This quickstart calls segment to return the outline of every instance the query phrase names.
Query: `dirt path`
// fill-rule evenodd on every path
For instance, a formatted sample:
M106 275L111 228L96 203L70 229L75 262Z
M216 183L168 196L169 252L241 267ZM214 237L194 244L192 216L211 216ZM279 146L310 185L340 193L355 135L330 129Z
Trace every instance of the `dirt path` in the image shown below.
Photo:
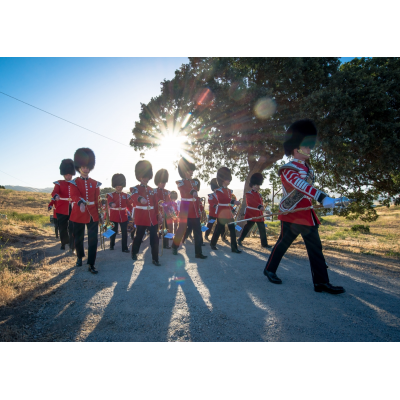
M173 256L170 250L165 250L161 259L162 267L152 265L148 238L142 245L141 259L133 263L129 254L122 253L118 235L116 250L99 251L96 264L99 275L91 275L85 266L78 268L73 267L75 259L61 252L55 239L41 245L50 263L58 264L59 272L48 283L43 294L35 298L28 296L26 300L0 309L0 329L7 329L14 332L13 340L48 341L400 341L400 261L326 251L331 283L345 287L347 292L337 296L314 292L308 260L303 249L290 251L282 262L277 274L283 281L282 285L272 285L262 273L270 251L256 247L244 247L243 254L233 254L225 243L218 243L219 251L211 251L208 242L203 249L208 258L202 261L194 258L194 246L190 240L179 251L178 256Z

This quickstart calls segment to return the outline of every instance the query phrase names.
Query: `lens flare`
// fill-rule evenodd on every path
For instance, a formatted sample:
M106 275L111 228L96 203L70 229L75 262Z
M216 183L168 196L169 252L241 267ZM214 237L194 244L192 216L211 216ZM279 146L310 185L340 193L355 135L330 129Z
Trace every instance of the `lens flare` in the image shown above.
M269 118L275 113L276 109L276 104L274 100L270 98L266 97L259 99L256 103L254 107L254 111L257 117L261 119L265 119Z

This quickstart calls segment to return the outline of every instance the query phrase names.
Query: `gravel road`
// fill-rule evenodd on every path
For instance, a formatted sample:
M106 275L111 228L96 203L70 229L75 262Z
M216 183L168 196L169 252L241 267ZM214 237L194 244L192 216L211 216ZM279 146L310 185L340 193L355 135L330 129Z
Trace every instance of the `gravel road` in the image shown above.
M11 307L0 309L0 328L12 324L23 332L24 340L41 341L219 341L400 341L400 263L395 260L382 259L378 257L356 257L351 254L330 252L326 253L331 283L345 287L346 293L338 295L314 292L308 260L304 250L286 255L276 273L284 281L282 285L272 285L262 273L270 251L257 246L243 247L243 254L233 254L225 243L218 243L219 251L212 251L207 242L203 250L207 260L194 259L194 245L189 239L175 257L168 249L160 259L162 267L152 265L148 238L142 245L140 260L133 262L129 254L121 252L120 235L114 250L98 251L96 266L99 272L96 276L89 273L85 265L80 268L73 267L75 258L63 255L54 239L46 251L47 257L66 261L65 268L49 283L57 288L35 299L27 300L17 309Z

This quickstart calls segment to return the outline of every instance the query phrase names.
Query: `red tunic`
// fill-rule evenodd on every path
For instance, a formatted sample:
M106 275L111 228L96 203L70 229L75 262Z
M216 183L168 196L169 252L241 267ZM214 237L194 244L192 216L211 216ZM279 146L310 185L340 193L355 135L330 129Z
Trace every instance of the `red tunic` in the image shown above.
M98 200L100 193L100 189L101 183L89 178L86 179L79 177L70 181L71 185L71 197L74 204L71 212L70 219L72 222L83 223L89 223L91 219L95 222L99 220L98 207ZM86 203L85 209L84 213L80 211L80 203Z
M52 201L56 195L60 196L56 203L57 207L57 213L65 215L69 215L69 205L72 204L71 191L71 184L67 181L64 180L54 181L54 188L51 194L52 196Z
M183 179L176 182L181 195L180 212L180 221L184 222L189 218L200 218L199 207L198 207L196 199L193 194L198 191L199 181L196 179Z
M258 209L263 206L263 203L261 195L257 192L253 190L252 190L246 193L246 201L247 207L246 205L245 215L244 219L251 218L262 215L263 213L264 212ZM263 222L265 218L260 218L254 219L251 221L258 222Z
M217 218L216 211L217 206L218 204L218 200L214 192L210 194L208 194L209 212L209 216L213 218Z
M136 226L147 226L158 225L157 219L158 213L158 205L156 197L154 191L151 187L140 184L132 188L131 196L131 200L135 209L134 222ZM147 204L143 205L140 201L142 197L147 200Z
M109 215L110 221L119 223L128 221L127 210L132 211L132 203L130 199L130 195L129 194L113 192L107 194L107 198L109 209ZM115 203L114 207L111 208L110 203Z
M304 208L312 206L312 199L321 202L327 195L313 186L314 180L314 173L310 166L303 161L295 159L283 166L278 170L281 178L283 194L279 207L279 211L288 211L300 208ZM279 220L303 225L312 226L321 224L314 210L309 210L301 211L285 215L278 216Z
M173 209L176 216L179 217L179 213L178 208L176 201L172 201L172 199L170 205L172 209Z
M230 189L223 187L219 187L221 188L216 189L215 194L217 198L218 202L217 209L217 218L221 219L231 219L233 218L232 209L231 204L232 206L234 200L230 199L233 191Z

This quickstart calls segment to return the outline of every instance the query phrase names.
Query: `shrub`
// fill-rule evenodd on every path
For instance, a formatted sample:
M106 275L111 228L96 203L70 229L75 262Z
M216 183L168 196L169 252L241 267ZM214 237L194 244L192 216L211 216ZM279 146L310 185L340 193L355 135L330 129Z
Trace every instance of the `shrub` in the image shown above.
M369 225L355 225L351 227L351 229L353 232L357 232L366 233L364 234L370 233L370 229Z

